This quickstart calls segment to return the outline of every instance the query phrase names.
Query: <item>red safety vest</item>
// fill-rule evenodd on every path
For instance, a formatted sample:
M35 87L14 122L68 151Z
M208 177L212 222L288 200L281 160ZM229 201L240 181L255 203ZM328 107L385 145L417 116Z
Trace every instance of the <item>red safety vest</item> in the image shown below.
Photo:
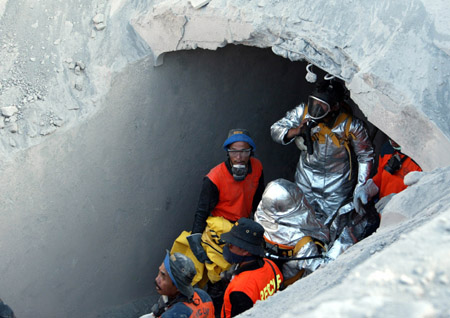
M422 171L422 169L412 160L408 157L402 164L400 169L393 174L391 174L387 171L384 168L389 160L395 153L393 154L387 154L382 157L380 155L377 173L373 178L374 183L379 187L379 197L381 198L390 194L394 193L398 193L402 191L407 188L403 181L405 175L412 171ZM404 154L400 154L400 158L402 159L406 156Z
M172 310L175 312L177 311L177 306L183 305L191 309L192 312L189 318L215 318L214 307L212 301L203 302L200 297L196 291L194 291L193 302L186 302L176 303L165 312ZM170 313L173 314L175 313Z
M230 300L230 294L233 292L243 292L252 300L254 305L259 300L264 300L278 291L283 281L283 277L281 272L277 266L270 260L264 259L265 265L258 269L241 272L232 279L227 288L224 295L224 301L221 313L221 318L226 318L231 317L231 310L232 306Z
M261 163L258 159L251 157L250 159L252 172L247 175L243 181L236 181L228 170L225 163L223 163L215 167L208 173L207 177L215 184L219 191L219 199L217 204L211 212L212 216L221 216L230 221L236 221L242 217L249 217L252 210L252 204L254 195L257 190L263 167Z

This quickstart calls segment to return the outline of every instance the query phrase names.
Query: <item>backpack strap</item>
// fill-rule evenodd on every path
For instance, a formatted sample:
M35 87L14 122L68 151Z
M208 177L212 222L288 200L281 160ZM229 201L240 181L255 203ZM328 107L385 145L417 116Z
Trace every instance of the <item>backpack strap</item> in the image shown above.
M263 261L269 264L272 270L274 275L275 287L275 291L274 293L278 291L279 287L278 289L278 283L276 270L275 270L274 266L273 266L271 261L266 259L262 259L265 260Z
M352 138L355 139L354 133L350 133L350 128L352 121L352 117L346 112L341 112L336 119L335 123L331 129L323 123L319 123L318 125L320 129L316 133L312 135L312 140L320 142L318 143L323 144L327 141L325 135L328 135L331 140L336 147L344 146L347 151L350 165L350 169L349 180L351 180L352 174L352 162L351 157L350 142ZM343 121L347 120L345 124L344 133L344 138L341 138L332 132L332 128L338 127Z

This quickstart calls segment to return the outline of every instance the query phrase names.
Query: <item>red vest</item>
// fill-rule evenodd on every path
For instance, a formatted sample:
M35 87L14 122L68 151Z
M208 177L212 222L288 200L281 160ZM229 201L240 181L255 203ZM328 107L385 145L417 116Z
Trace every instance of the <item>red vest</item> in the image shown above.
M247 175L243 181L236 181L228 170L225 163L220 164L212 169L207 176L216 186L219 192L219 199L217 204L211 212L212 216L221 216L230 221L236 221L242 217L249 217L252 211L252 204L254 195L257 189L262 172L262 164L257 158L250 157L252 172Z
M384 168L389 160L394 154L387 154L379 158L379 161L377 173L373 178L374 183L379 187L379 197L381 198L388 195L392 193L399 193L407 187L403 181L405 175L412 171L421 171L423 170L408 157L402 164L401 168L393 174L391 174L384 169ZM406 156L404 154L400 154L400 158L402 159Z
M230 293L235 292L242 292L252 299L254 305L257 300L264 300L278 291L283 280L282 274L278 267L270 260L264 259L265 265L258 269L241 272L232 279L225 292L223 306L221 312L221 317L226 318L231 317L231 312Z
M203 302L200 297L198 293L194 290L193 302L186 302L176 303L160 316L159 317L166 315L171 316L182 316L190 318L215 318L214 310L214 306L212 301ZM189 311L179 305L188 307L191 311L190 316L186 316Z

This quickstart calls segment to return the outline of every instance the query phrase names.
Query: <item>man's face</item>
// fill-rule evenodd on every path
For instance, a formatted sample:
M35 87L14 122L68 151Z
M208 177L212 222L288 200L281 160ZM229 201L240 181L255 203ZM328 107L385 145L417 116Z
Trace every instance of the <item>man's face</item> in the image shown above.
M242 256L246 256L251 255L249 252L241 248L231 244L229 244L229 248L232 253Z
M228 149L228 153L230 158L231 164L234 165L238 164L247 165L249 160L251 151L251 147L247 142L239 141L231 144Z
M157 276L155 280L156 289L159 294L168 296L169 298L173 297L179 293L178 289L176 287L172 281L165 267L164 263L162 263L159 268L159 271Z
M308 113L311 118L317 120L324 118L330 111L330 109L331 109L329 104L313 96L309 96L308 103Z

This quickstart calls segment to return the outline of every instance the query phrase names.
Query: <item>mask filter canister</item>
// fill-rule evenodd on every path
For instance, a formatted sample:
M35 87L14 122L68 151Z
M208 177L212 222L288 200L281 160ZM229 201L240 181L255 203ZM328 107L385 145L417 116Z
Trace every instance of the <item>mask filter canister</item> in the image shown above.
M232 165L232 171L233 177L236 181L240 181L244 180L247 174L247 168L246 166L241 164L236 164L238 165Z

